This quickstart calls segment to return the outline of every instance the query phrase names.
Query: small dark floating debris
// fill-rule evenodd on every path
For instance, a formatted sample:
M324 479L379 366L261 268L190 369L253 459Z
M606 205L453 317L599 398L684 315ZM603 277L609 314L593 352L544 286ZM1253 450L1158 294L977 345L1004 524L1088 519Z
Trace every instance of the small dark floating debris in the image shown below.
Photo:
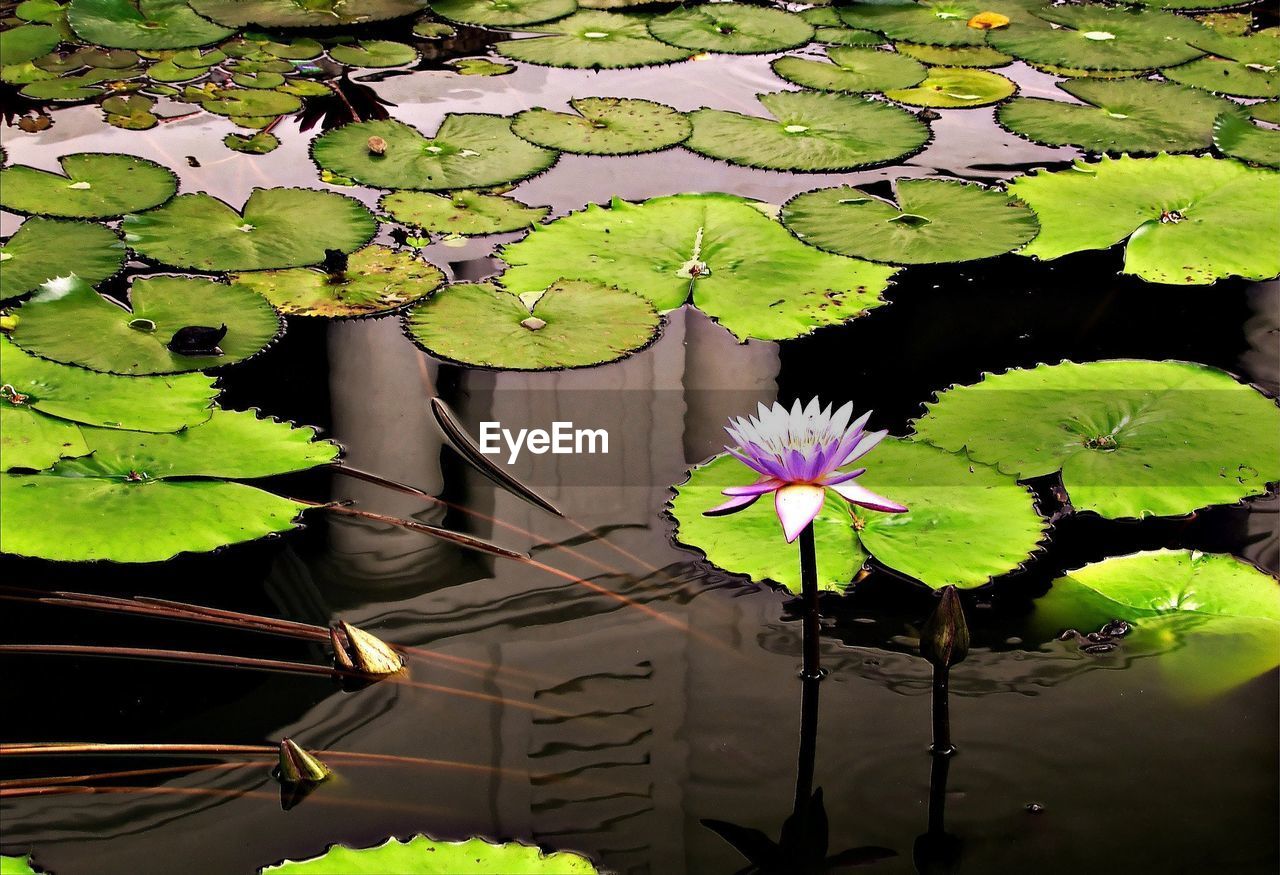
M224 353L218 345L228 332L226 324L222 324L218 327L206 326L185 326L175 332L167 345L168 349L175 354L187 356L220 356ZM154 330L154 322L151 329Z

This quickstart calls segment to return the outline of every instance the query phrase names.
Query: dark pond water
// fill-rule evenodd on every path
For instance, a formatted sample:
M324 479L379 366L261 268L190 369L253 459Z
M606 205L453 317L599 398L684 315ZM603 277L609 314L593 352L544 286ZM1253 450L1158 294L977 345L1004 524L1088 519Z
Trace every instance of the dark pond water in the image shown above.
M7 853L34 850L58 874L245 873L278 859L314 855L334 841L368 846L393 833L518 838L588 853L621 874L731 873L744 862L699 820L711 817L777 834L792 805L801 721L800 626L789 596L715 571L673 544L663 505L688 466L721 449L723 420L775 399L853 400L898 434L935 390L1016 365L1116 357L1190 360L1228 369L1274 394L1280 382L1280 289L1231 281L1206 288L1158 287L1120 276L1117 251L1042 264L1011 255L975 266L906 269L887 295L891 305L798 342L739 344L695 310L673 313L658 343L625 361L582 371L528 374L474 370L438 362L404 339L397 318L325 323L295 319L274 349L223 376L224 403L318 425L342 444L352 465L418 486L470 511L449 510L324 471L273 482L275 491L317 500L352 499L368 510L441 523L535 553L542 561L628 598L630 605L554 575L473 555L418 534L349 518L318 516L296 534L152 567L73 566L4 559L8 584L172 598L324 624L340 616L391 641L470 661L410 660L410 684L384 683L349 692L322 678L107 659L4 656L3 741L88 740L264 744L289 734L308 747L429 758L439 765L345 764L334 781L286 811L264 765L139 778L139 791L4 800L3 841ZM1020 574L969 596L976 649L953 673L952 727L958 748L943 798L955 872L1274 872L1277 862L1277 679L1274 671L1208 702L1179 694L1152 653L1125 647L1097 657L1028 629L1029 604L1063 568L1158 545L1230 552L1277 570L1276 496L1183 519L1121 524L1083 515L1058 521L1051 546ZM875 844L897 852L868 872L948 871L916 845L928 822L929 672L913 643L932 596L883 572L871 572L848 596L826 602L814 785L823 787L833 850ZM620 159L569 157L513 194L562 214L588 203L692 191L726 191L775 203L814 187L934 174L992 181L1075 158L1074 150L1036 147L996 128L989 109L942 111L931 146L901 167L834 176L752 172L679 150ZM752 112L755 93L779 88L764 58L716 59L629 72L589 73L528 67L495 79L436 72L369 76L366 82L400 119L429 131L447 111L511 112L587 95L643 96L689 110L706 104ZM60 109L47 132L3 131L11 161L51 168L65 152L122 151L177 168L185 191L206 190L237 204L257 185L318 185L296 120L280 125L281 149L259 158L230 153L219 142L230 126L204 114L138 134L104 127L95 107ZM609 429L616 443L608 457L525 456L514 470L566 510L559 521L496 489L443 446L427 402L437 392L466 418L543 425L560 418ZM54 608L6 605L0 615L4 641L117 643L318 661L320 650L260 636ZM5 778L182 765L186 760L63 758L0 762ZM493 237L454 247L435 244L426 255L461 280L491 275ZM1018 64L1006 70L1026 94L1048 96L1055 80ZM1054 510L1053 488L1044 485L1041 506Z

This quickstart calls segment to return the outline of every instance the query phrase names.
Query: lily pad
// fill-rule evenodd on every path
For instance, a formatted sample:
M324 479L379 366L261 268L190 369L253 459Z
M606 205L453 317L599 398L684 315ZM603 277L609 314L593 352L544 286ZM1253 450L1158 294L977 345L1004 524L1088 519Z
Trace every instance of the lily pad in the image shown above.
M966 449L971 457L1024 479L1058 473L1074 507L1110 518L1183 515L1210 505L1231 503L1266 491L1268 483L1280 480L1280 412L1274 401L1216 369L1191 363L1132 360L1117 360L1078 364L1069 362L985 375L978 384L953 387L941 393L914 426L919 437L946 450Z
M315 431L241 412L216 411L206 423L172 434L149 435L136 432L82 428L91 455L58 463L49 472L32 475L0 474L0 498L6 510L0 520L0 540L6 553L63 561L159 562L183 552L204 552L295 528L299 514L309 506L229 479L256 478L302 470L332 461L339 454L336 444L314 441Z
M21 92L23 96L36 100L56 102L77 102L97 97L120 87L119 83L144 75L141 66L124 70L90 68L79 74L64 74L56 78L33 81L23 86Z
M262 296L244 286L228 285L201 278L157 276L134 279L128 296L129 310L99 295L87 282L77 277L52 281L22 306L19 324L12 334L14 341L29 351L49 359L101 371L128 375L177 373L225 366L254 356L273 342L284 329L276 313ZM193 327L223 334L214 338L194 334Z
M980 68L997 67L1011 63L1014 58L987 46L939 46L899 41L894 44L897 52L931 66L956 67L976 67Z
M125 253L122 243L112 230L99 224L56 220L33 217L26 220L16 233L0 247L0 299L14 298L34 290L43 283L56 277L74 274L93 285L115 275L123 265Z
M1280 169L1280 130L1262 128L1252 123L1235 111L1229 111L1220 116L1216 121L1213 128L1214 145L1222 154L1251 163Z
M815 524L820 589L844 591L869 555L886 567L935 588L952 585L964 588L978 587L1023 565L1039 547L1048 524L1036 511L1030 492L998 470L918 442L888 437L877 448L860 483L909 507L907 514L889 514L851 506L831 492ZM677 523L676 540L702 551L710 562L726 570L777 583L793 593L801 592L797 546L785 544L770 497L730 516L706 517L703 512L723 501L722 488L753 482L759 476L727 453L691 470L689 480L678 487L669 508Z
M1223 94L1242 97L1271 98L1280 97L1280 32L1272 29L1245 36L1233 37L1217 34L1202 27L1200 32L1190 40L1192 45L1211 54L1186 64L1170 67L1160 72L1167 78L1183 84Z
M784 205L781 218L784 224L806 243L828 251L886 263L915 264L967 261L992 257L1013 251L1035 237L1039 227L1033 212L1004 192L975 184L931 179L904 179L896 182L897 206L848 186L803 193Z
M780 9L737 3L709 3L691 7L683 7L651 19L648 23L649 34L662 42L695 52L705 51L736 54L766 53L786 50L807 44L814 35L813 27L798 15Z
M223 139L223 143L230 149L237 152L257 155L270 153L280 146L280 140L271 133L261 131L252 135L247 136L235 133L227 134Z
M25 63L49 54L58 46L62 39L57 28L33 24L16 26L0 33L0 66L7 66Z
M1255 103L1245 108L1254 119L1276 125L1280 125L1280 100L1271 100L1263 102Z
M540 370L590 366L618 360L648 345L656 337L662 321L650 301L634 293L589 281L561 280L540 293L517 295L487 283L452 285L409 310L404 324L410 336L436 357L486 367L516 370Z
M845 171L887 163L916 152L928 142L930 133L926 124L907 111L884 102L841 94L805 92L776 92L757 96L771 119L722 110L700 109L689 114L694 130L684 146L701 154L749 167L808 172Z
M820 44L829 45L857 47L873 47L881 45L886 41L883 35L870 31L840 26L824 27L815 27L813 41Z
M903 55L874 49L840 47L827 48L826 52L831 64L796 56L786 56L772 60L770 65L775 74L788 81L810 89L856 93L881 92L892 89L909 87L922 81L928 73L922 64Z
M125 240L134 251L165 265L209 271L258 270L321 263L330 249L349 253L369 242L378 225L366 208L353 198L329 192L290 188L254 189L241 212L205 193L181 195L162 208L124 217Z
M354 67L377 68L395 67L410 64L417 60L419 54L413 47L399 42L383 40L362 40L352 44L347 44L329 47L328 54L333 60L345 65Z
M543 853L539 848L517 843L496 844L475 837L461 842L442 842L419 835L406 841L390 838L381 845L366 849L355 849L334 845L319 857L298 861L287 860L262 870L262 875L381 875L390 871L407 875L541 875L593 875L598 871L586 858L567 852Z
M68 22L78 37L88 43L115 48L157 50L202 46L216 42L234 34L234 29L221 26L195 13L184 0L71 0L67 9Z
M368 22L388 20L418 13L426 4L426 0L301 0L190 0L191 7L202 16L232 27L255 25L266 27L323 27L344 26Z
M1203 52L1190 44L1205 28L1190 19L1171 14L1147 9L1110 7L1096 3L1072 6L1053 6L1037 10L1035 15L1057 27L1015 27L989 31L989 42L996 49L1028 62L1092 70L1113 70L1150 69L1181 64L1201 56Z
M689 300L739 338L783 339L805 335L822 326L845 322L882 303L880 297L895 269L826 253L800 243L776 221L763 214L751 200L725 194L683 194L634 203L616 200L607 208L594 205L540 227L522 241L501 248L499 255L510 267L498 280L503 287L518 294L540 291L562 279L583 280L626 289L648 298L660 312L676 309Z
M394 120L370 121L350 124L331 130L312 142L312 156L323 169L368 185L390 189L442 190L491 187L530 177L551 168L559 153L532 145L512 133L510 119L492 115L447 113L434 137L429 140L413 127ZM376 152L370 145L371 138L382 139L382 152Z
M987 106L1005 99L1015 93L1017 87L1009 78L983 69L932 67L923 81L914 87L887 91L885 96L898 102L914 106L942 108L969 108Z
M1212 145L1213 121L1221 114L1235 109L1231 102L1188 87L1143 79L1099 80L1081 79L1058 83L1058 87L1085 105L1021 96L999 108L996 118L1002 126L1031 140L1050 145L1074 145L1094 153L1172 153L1205 150Z
M390 192L381 198L378 205L399 222L430 232L471 236L504 233L526 229L539 223L551 211L547 206L531 207L509 197L463 190L444 195L422 192Z
M1236 557L1182 550L1157 550L1110 558L1081 567L1054 581L1050 592L1036 601L1032 625L1049 637L1065 629L1091 630L1118 618L1130 623L1131 630L1120 645L1126 660L1154 656L1173 690L1199 700L1217 695L1280 666L1280 582Z
M458 23L486 27L509 27L544 22L566 17L577 10L578 4L575 0L431 0L431 10L444 19Z
M1280 173L1217 158L1161 155L1154 158L1103 158L1097 163L1078 162L1072 169L1056 172L1039 172L1013 180L1009 190L1032 207L1039 219L1042 232L1020 253L1049 260L1080 250L1105 249L1127 239L1124 270L1148 281L1182 285L1206 284L1230 275L1265 280L1280 274L1280 251L1273 242L1280 237Z
M572 98L568 103L577 114L556 112L539 107L524 111L512 118L511 129L516 135L538 146L574 154L621 155L659 151L683 142L692 131L692 126L684 114L668 106L647 100L609 97Z
M127 155L91 153L63 155L59 160L63 173L50 172L23 165L8 166L0 170L0 206L13 212L69 218L108 218L151 208L169 200L177 190L177 178L171 171L151 161Z
M493 76L506 75L515 71L516 65L495 62L485 58L460 58L447 62L447 65L459 75L470 76Z
M685 60L692 55L691 51L666 44L652 37L643 18L604 11L581 10L574 14L549 24L528 26L523 29L545 36L501 41L494 47L498 53L512 59L547 66L584 69L608 69L637 67Z
M968 21L981 12L995 12L1008 17L1013 24L1035 22L1029 11L1048 5L1042 0L942 0L922 2L857 3L836 8L839 16L848 26L876 31L898 40L934 46L981 46L986 43L988 31L968 26Z
M0 875L40 875L40 870L36 870L33 866L31 855L25 856L0 856Z
M269 117L289 114L300 109L303 103L297 96L280 91L256 88L234 87L217 87L212 90L208 98L200 101L200 105L208 112L231 117Z
M150 111L154 108L155 100L140 94L128 94L109 97L100 103L106 121L113 126L128 130L148 130L158 125L158 118Z
M390 312L420 299L439 287L444 280L444 274L433 265L419 259L411 252L373 244L351 254L344 269L331 271L319 268L301 268L239 273L230 275L234 284L246 286L263 296L285 314L300 316L351 317L375 315Z

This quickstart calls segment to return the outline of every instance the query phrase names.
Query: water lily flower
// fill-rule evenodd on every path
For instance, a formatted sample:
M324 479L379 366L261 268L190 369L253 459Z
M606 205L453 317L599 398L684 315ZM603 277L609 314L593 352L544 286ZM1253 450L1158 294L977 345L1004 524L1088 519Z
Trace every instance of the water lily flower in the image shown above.
M870 411L850 424L853 406L849 402L833 413L830 405L820 410L817 397L804 406L797 400L790 411L777 402L769 409L760 403L757 417L731 419L726 431L738 445L725 449L761 476L755 483L723 489L729 500L703 513L708 516L726 515L742 510L767 493L774 493L774 506L788 543L792 543L822 510L828 488L852 504L889 513L903 513L909 509L854 482L867 469L837 470L867 455L886 435L887 431L865 432Z

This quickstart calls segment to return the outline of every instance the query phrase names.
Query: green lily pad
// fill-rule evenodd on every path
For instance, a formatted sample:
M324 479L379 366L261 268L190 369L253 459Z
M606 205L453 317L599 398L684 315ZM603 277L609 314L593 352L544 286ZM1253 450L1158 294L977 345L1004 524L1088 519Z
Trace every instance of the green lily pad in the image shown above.
M371 244L350 255L344 270L332 273L320 268L302 268L247 272L230 275L232 282L253 289L287 315L331 317L341 318L377 315L396 310L429 294L443 283L444 275L438 268L418 258L410 251L398 250L378 244Z
M33 866L31 855L21 857L15 856L0 856L0 875L40 875L41 870L36 870Z
M934 0L927 2L857 3L836 8L838 15L849 26L880 32L894 39L933 46L983 46L987 41L988 31L969 27L967 22L975 15L988 11L1003 14L1011 20L1010 29L1024 23L1035 23L1031 11L1047 5L1043 0L959 0Z
M129 94L109 97L102 101L101 106L104 111L104 120L113 126L128 130L148 130L158 125L158 118L150 111L154 106L154 100L141 94Z
M888 437L866 460L868 471L858 482L909 507L907 514L889 514L850 505L831 491L815 524L820 589L843 591L870 555L888 568L935 588L952 585L964 588L978 587L1023 565L1040 546L1048 524L1036 511L1029 491L998 470L918 442ZM797 546L785 544L770 494L730 516L706 517L703 512L723 501L722 488L754 482L758 475L726 453L691 470L689 481L678 486L670 507L678 541L702 551L713 565L760 581L769 580L797 594L801 591Z
M1013 251L1035 237L1039 227L1033 211L1003 192L976 184L930 179L904 179L896 182L897 205L871 196L848 185L800 194L783 206L781 220L803 241L824 250L875 261L900 264L919 264L968 261L996 256Z
M1244 107L1254 119L1276 125L1280 125L1280 100L1271 100L1263 102L1257 103Z
M558 113L541 107L523 111L512 118L511 129L516 135L536 145L573 154L622 155L659 151L683 142L692 131L692 126L684 114L668 106L647 100L609 97L572 98L568 103L576 113Z
M1216 696L1280 666L1280 582L1236 557L1182 550L1158 550L1110 558L1078 568L1055 580L1049 593L1036 601L1031 623L1044 637L1067 629L1091 631L1116 618L1129 622L1132 628L1120 645L1125 660L1154 656L1173 690L1196 700Z
M914 87L887 91L885 96L898 102L914 106L942 108L969 108L987 106L1005 99L1016 92L1016 85L1006 77L986 70L969 68L932 67L924 80Z
M517 295L488 283L454 284L411 308L404 323L409 336L437 357L478 366L514 370L542 370L591 366L619 360L651 343L661 327L661 318L649 300L628 291L590 281L561 280L540 293Z
M1234 109L1232 102L1183 86L1143 79L1101 80L1084 79L1058 83L1058 87L1085 105L1022 96L998 108L996 118L1002 126L1033 141L1050 145L1075 145L1090 152L1128 153L1193 152L1211 147L1213 122L1221 114Z
M540 227L522 241L502 247L498 255L511 267L498 279L503 287L518 294L543 290L561 279L582 280L623 288L648 298L660 312L676 309L689 300L739 338L783 339L805 335L822 326L845 322L882 303L880 297L895 269L826 253L802 244L749 200L726 194L684 194L652 199L638 204L616 200L607 208L594 205Z
M184 0L71 0L67 10L68 22L79 38L95 45L117 48L154 50L182 48L207 45L232 35L234 30L215 23L195 13Z
M1201 56L1203 52L1189 44L1204 28L1189 18L1147 9L1109 7L1098 4L1084 4L1075 6L1054 6L1036 10L1036 16L1059 27L1013 27L989 31L989 42L996 49L1028 62L1094 70L1150 69L1181 64Z
M735 54L751 54L781 51L807 44L813 38L814 28L800 16L780 9L737 3L709 3L691 7L683 7L651 19L648 23L649 34L664 43L695 52L705 51Z
M425 16L414 23L413 33L417 36L427 39L448 39L457 35L457 30L450 25L433 20Z
M684 145L695 152L744 166L767 169L812 172L845 171L887 163L916 152L928 142L930 132L926 124L907 111L883 102L835 93L777 92L757 96L761 104L773 118L762 118L723 110L701 109L689 114L694 130Z
M239 87L217 87L200 104L207 111L220 115L235 117L271 117L293 113L301 108L302 102L297 96L274 90Z
M815 27L813 41L820 44L829 45L857 47L875 47L884 43L885 39L882 35L870 31L840 26L831 27Z
M786 56L772 60L770 65L775 74L788 81L810 89L856 93L879 92L915 85L924 79L927 71L923 65L905 56L890 52L864 48L833 47L825 50L831 64L796 56Z
M1021 479L1059 473L1073 506L1109 518L1183 515L1210 505L1231 503L1266 491L1268 483L1280 480L1280 412L1274 402L1223 372L1206 366L1179 362L1117 360L1078 364L1069 362L986 375L978 384L953 387L941 393L914 426L919 437L947 450L966 449L973 460L993 464Z
M177 190L177 178L171 171L151 161L127 155L91 153L63 155L59 160L63 173L59 174L22 165L7 166L0 171L0 206L14 212L68 218L108 218L151 208L169 200Z
M449 21L483 27L509 27L544 22L566 17L576 11L578 6L576 0L432 0L430 5L433 12Z
M41 25L22 25L0 32L0 66L8 66L28 62L48 54L54 50L62 40L57 28Z
M15 343L44 358L106 372L129 375L178 373L225 366L252 357L270 345L283 330L279 317L262 296L244 286L228 285L201 278L159 276L134 279L128 296L129 309L105 299L81 278L59 279L46 284L42 290L23 305L18 326L12 334ZM173 341L179 330L194 326L226 329L225 335L214 343L221 354L184 354Z
M460 58L447 62L448 66L454 70L457 74L467 76L493 76L506 75L515 71L515 65L494 62L486 58Z
M1273 28L1246 36L1231 37L1203 28L1190 41L1192 45L1211 54L1207 57L1161 71L1165 77L1177 82L1222 94L1243 97L1271 98L1280 97L1280 32Z
M550 208L545 206L531 207L509 197L463 190L444 195L422 192L390 192L381 198L379 206L399 222L430 232L471 236L505 233L527 229L537 224L549 214Z
M986 68L1003 66L1012 62L1014 58L987 46L939 46L899 41L895 43L896 52L931 66L956 67L971 67Z
M1154 158L1103 158L1097 163L1078 162L1072 169L1056 172L1039 172L1013 180L1009 190L1033 208L1041 221L1041 234L1020 253L1048 260L1087 249L1106 249L1128 238L1124 270L1148 281L1182 285L1210 283L1229 275L1264 280L1280 274L1280 251L1273 244L1280 236L1280 173L1217 158L1161 155Z
M382 875L391 871L403 875L566 875L593 875L598 871L586 858L567 852L543 853L539 848L516 843L496 844L475 837L461 842L442 842L419 835L405 841L391 838L381 845L366 849L353 849L337 845L331 847L319 857L298 861L287 860L262 870L262 875Z
M496 51L507 58L547 66L586 69L608 69L637 67L686 60L693 52L661 42L650 35L643 18L602 11L580 10L575 14L548 24L526 26L525 30L545 36L501 41L495 47Z
M125 253L120 240L112 230L98 224L56 220L33 217L26 220L16 233L0 247L0 299L14 298L34 290L47 281L60 276L76 275L92 285L115 275L123 265Z
M530 144L512 133L510 119L492 115L447 113L434 137L429 140L413 127L394 120L353 123L331 130L312 142L312 156L321 168L368 185L390 189L443 190L497 186L532 176L551 168L559 153ZM386 144L381 155L371 149L368 141L377 136Z
M270 133L260 131L252 135L247 136L235 133L227 134L223 139L223 143L230 149L237 152L257 155L270 153L280 146L279 138Z
M363 204L345 195L308 189L274 188L254 190L240 213L222 201L204 193L181 195L162 207L144 213L125 216L123 225L127 244L138 253L166 265L210 271L255 270L315 264L324 260L328 250L351 252L370 241L378 225Z
M1222 154L1251 163L1280 169L1280 130L1262 128L1252 123L1235 111L1229 111L1220 116L1214 123L1213 132L1214 145Z
M231 27L254 25L265 27L335 27L387 20L418 13L426 6L426 0L190 0L191 7L202 16Z
M32 81L21 88L23 96L38 100L56 102L77 102L95 98L108 92L109 88L119 83L142 76L144 72L141 66L124 70L90 68L79 74L64 74L56 78Z
M403 43L384 40L362 40L352 44L333 46L328 49L328 54L334 61L351 67L381 68L402 66L413 63L418 59L418 53L414 48Z
M336 444L314 441L315 431L241 412L218 411L205 423L174 434L151 435L117 430L81 429L93 454L57 463L49 472L32 475L0 474L0 498L6 510L0 520L0 536L5 552L60 561L159 562L183 552L204 552L295 528L297 518L309 505L228 480L232 478L256 478L302 470L333 461L339 453Z

